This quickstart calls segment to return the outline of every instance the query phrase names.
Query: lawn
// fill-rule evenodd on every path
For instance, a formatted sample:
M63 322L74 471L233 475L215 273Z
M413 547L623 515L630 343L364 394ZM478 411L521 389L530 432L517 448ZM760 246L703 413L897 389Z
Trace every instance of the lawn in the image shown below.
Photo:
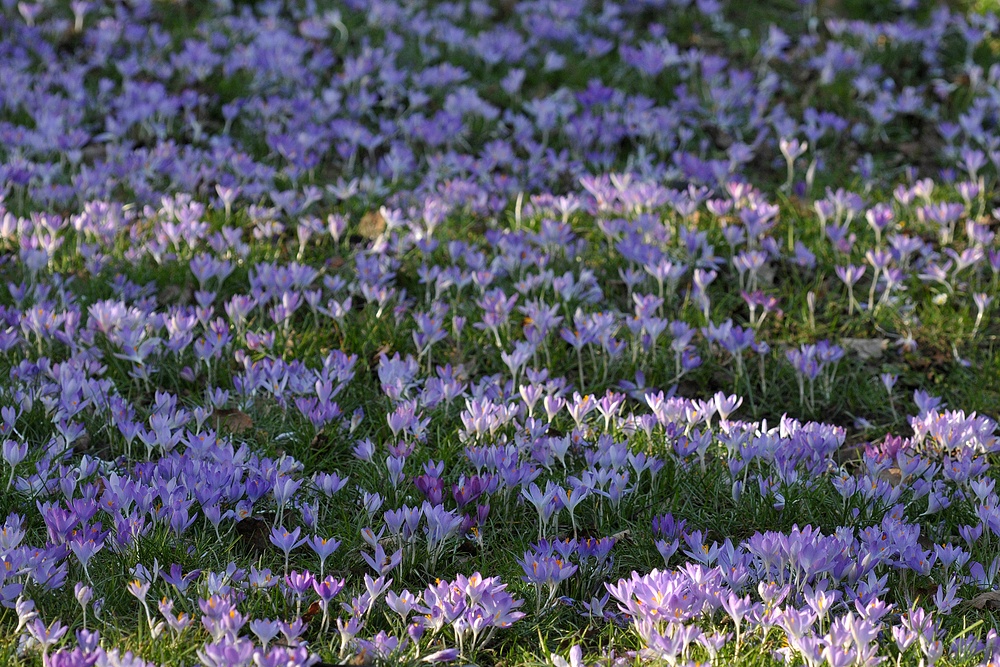
M632 665L995 665L1000 659L1000 500L996 488L1000 430L1000 191L1000 19L992 2L626 0L123 1L0 1L0 316L0 502L0 665L59 667L370 665L621 667Z

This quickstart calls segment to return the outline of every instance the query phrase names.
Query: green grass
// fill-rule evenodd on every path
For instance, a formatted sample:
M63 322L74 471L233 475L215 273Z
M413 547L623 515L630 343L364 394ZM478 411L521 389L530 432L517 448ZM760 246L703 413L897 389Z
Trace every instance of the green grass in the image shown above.
M1000 328L993 316L974 337L972 292L997 290L989 276L972 277L967 289L935 307L928 288L912 283L903 306L869 314L847 313L845 290L833 274L834 265L863 262L857 251L849 258L835 255L822 240L816 215L799 200L784 198L776 239L794 238L821 250L814 272L780 269L768 291L779 297L783 315L771 314L760 332L775 348L763 358L762 379L756 355L747 355L747 374L737 377L726 353L701 345L702 366L680 380L680 392L705 399L719 390L746 396L739 418L777 423L783 415L844 426L849 446L909 433L913 389L925 389L943 398L949 407L995 415L1000 404ZM325 568L350 579L349 594L357 594L364 566L360 530L373 522L348 499L356 484L382 493L390 507L422 500L412 486L392 490L373 466L360 463L350 454L354 440L369 436L382 452L392 437L383 417L390 407L376 377L379 353L412 352L411 325L364 303L339 328L319 323L303 308L275 346L275 355L315 366L331 349L358 356L357 375L338 400L345 414L362 407L367 417L355 434L315 430L295 411L263 399L247 410L252 426L234 439L275 460L286 454L303 463L303 476L336 469L351 477L350 490L321 504L324 530L345 540ZM783 510L749 486L737 501L717 455L705 471L669 461L653 483L646 472L618 513L598 512L591 501L577 515L583 536L620 535L613 565L597 579L572 578L559 592L581 600L603 593L600 583L665 565L650 538L650 520L667 512L706 532L709 540L740 540L764 530L785 531L808 524L829 532L846 523L861 527L878 523L889 508L842 500L830 484L785 486ZM107 643L172 666L195 663L199 642L187 638L150 640L139 604L123 587L135 562L220 571L230 562L282 571L285 557L265 543L263 551L229 525L220 537L202 520L179 540L165 526L156 526L123 555L104 550L89 565L96 597L105 600L100 619L89 613L88 627L98 627ZM502 578L531 611L536 607L535 590L522 582L517 560L538 536L533 508L497 498L479 543L458 539L433 569L418 554L393 573L395 588L418 590L434 579L478 570ZM578 642L589 656L642 648L637 636L610 623L590 622L561 602L504 632L470 659L481 665L543 665ZM74 277L69 286L82 308L116 295L110 281L121 274L164 304L192 304L196 283L185 265L192 253L183 250L179 264L134 264L118 259L100 275L88 275L70 237L53 262L56 272ZM884 339L887 349L879 358L863 359L850 351L838 367L834 391L827 396L818 386L812 401L800 404L795 373L784 360L784 348L823 339ZM632 305L618 275L622 260L609 256L605 239L586 215L574 214L571 225L589 246L580 258L556 257L550 267L557 274L593 270L606 298L601 306L628 312ZM798 2L778 1L729 6L727 18L748 31L735 42L708 42L748 68L772 20L789 30L801 28ZM672 351L657 348L633 361L628 352L606 372L585 353L582 390L600 395L643 370L649 387L666 388L675 382ZM454 485L465 445L459 438L461 404L430 410L431 430L407 465L412 477L428 459L447 460L446 483ZM434 348L434 363L462 363L471 377L506 372L490 335L467 328L460 342L450 338ZM443 246L429 259L413 251L401 258L395 282L424 304L418 272L422 260L443 260L445 240L476 242L493 222L465 213L451 217L439 231ZM630 84L633 78L614 70L610 56L557 75L531 72L525 94L582 86L593 77ZM260 261L289 262L299 253L292 233L272 243L257 243L218 293L219 302L245 290L250 267ZM736 271L726 266L711 287L711 321L745 320L745 306L735 290ZM786 97L789 104L859 113L850 99L850 82L845 79ZM208 378L183 379L179 368L196 363L190 351L158 372L155 385L197 405ZM891 144L920 139L920 128L903 123L876 147L875 163L886 178L870 198L887 200L896 165ZM177 39L189 34L210 11L206 3L157 3L164 29ZM976 520L965 504L958 503L923 522L926 540L959 542L957 526ZM252 81L242 73L209 79L210 121L221 124L221 105L247 94ZM83 626L83 613L69 595L28 588L46 619L60 618L75 629ZM107 354L105 374L140 407L148 410L155 388L131 381L128 364ZM932 595L940 580L890 574L891 597L899 605ZM912 49L888 49L876 59L905 85L921 80ZM249 617L291 617L295 603L253 592L240 609ZM0 492L0 516L19 511L27 517L29 545L46 540L40 516L13 494ZM302 255L314 267L346 258L347 266L329 270L348 276L353 245L313 244ZM560 342L550 345L547 365L554 376L575 380L581 372L574 350ZM821 10L849 17L894 19L893 3L846 2ZM978 621L978 633L999 623L993 611L965 608L946 620L949 638ZM847 159L821 173L811 194L830 186L861 187ZM780 633L770 632L741 657L740 665L776 665L768 652L781 647ZM22 421L26 440L43 443L54 430L40 403ZM255 127L237 124L232 131L252 155L279 165ZM0 664L41 664L35 650L20 656L12 633L0 634ZM670 317L707 324L686 293L667 294ZM668 74L635 82L635 90L663 102L678 82ZM310 647L332 662L339 651L339 636L308 629ZM125 453L121 438L91 436L89 453L114 456ZM758 184L772 192L784 181L783 165L761 165ZM721 254L727 247L716 220L706 215L698 224ZM694 45L694 21L679 20L668 35L679 44ZM637 435L632 449L666 457L662 441ZM831 140L828 151L857 158L860 144L847 138ZM998 544L986 537L972 549L973 559L989 564ZM0 268L4 283L27 280L24 268L10 261ZM302 549L292 554L291 568L318 568L318 558ZM450 298L453 313L471 311L473 288ZM465 139L472 149L492 138L486 128L472 128ZM912 329L918 344L915 352L899 353L895 342ZM892 399L877 379L882 371L900 375ZM7 203L20 215L36 207L16 191ZM372 620L365 634L392 629L388 613ZM328 166L306 181L320 183L342 174L336 166ZM806 293L817 294L816 327L809 323ZM352 41L365 32L360 16L347 19ZM249 230L251 222L244 211L236 211L228 223ZM856 226L861 249L875 242L869 229ZM924 508L919 501L905 508L906 518L917 522ZM574 426L564 413L551 432L569 433ZM10 610L2 610L0 628L10 629L18 622ZM40 351L56 358L67 355L65 346L52 344ZM496 72L470 67L474 79L495 80ZM350 212L354 225L369 206L355 201ZM499 105L507 100L496 86L483 95ZM958 113L969 103L959 98L948 101L948 113ZM270 328L266 315L259 312L250 330ZM72 559L68 582L82 579L83 572ZM228 221L214 212L207 219L215 231ZM553 536L568 537L571 529L565 518ZM226 387L232 366L219 369L217 379ZM727 631L732 626L718 615L710 623ZM735 659L735 648L725 647L720 662ZM120 258L130 243L121 238L114 252ZM170 592L161 581L150 600ZM571 459L570 473L584 466L579 456ZM512 293L513 279L494 283ZM676 237L668 250L684 254ZM10 373L12 362L4 358L0 371ZM969 361L968 368L956 363L955 353ZM846 465L861 470L857 456ZM555 150L570 146L554 139ZM863 280L858 300L867 297ZM88 433L102 430L95 420ZM917 664L912 650L906 664Z

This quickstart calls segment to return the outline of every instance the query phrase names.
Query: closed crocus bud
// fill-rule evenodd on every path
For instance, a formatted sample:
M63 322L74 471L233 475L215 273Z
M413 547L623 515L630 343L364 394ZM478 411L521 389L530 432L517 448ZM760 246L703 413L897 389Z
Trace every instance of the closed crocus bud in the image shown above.
M457 659L460 655L459 649L443 649L423 657L421 661L430 663L449 662Z
M81 582L78 582L74 588L76 598L81 606L85 605L92 599L93 591L90 587L85 585Z
M2 458L13 468L23 461L27 454L27 443L18 443L12 440L4 440L2 447Z
M409 624L407 627L407 633L414 642L418 642L422 637L426 628L422 622L417 621Z

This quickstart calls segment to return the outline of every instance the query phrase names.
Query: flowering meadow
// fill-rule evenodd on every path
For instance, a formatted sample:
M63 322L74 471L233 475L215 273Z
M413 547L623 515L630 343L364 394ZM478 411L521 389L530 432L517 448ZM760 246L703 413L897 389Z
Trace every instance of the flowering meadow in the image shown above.
M269 0L0 0L0 458L0 664L70 667L369 665L832 665L1000 665L1000 507L995 470L1000 450L1000 241L1000 21L988 2L629 0Z

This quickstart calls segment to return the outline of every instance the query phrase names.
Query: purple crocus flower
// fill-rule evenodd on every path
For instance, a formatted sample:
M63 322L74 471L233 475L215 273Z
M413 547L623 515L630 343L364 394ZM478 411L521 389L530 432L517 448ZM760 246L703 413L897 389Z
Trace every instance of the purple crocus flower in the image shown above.
M289 531L282 526L271 530L269 538L271 543L285 554L285 571L287 572L289 558L291 551L306 543L306 538L299 539L301 532L301 528L297 527Z

